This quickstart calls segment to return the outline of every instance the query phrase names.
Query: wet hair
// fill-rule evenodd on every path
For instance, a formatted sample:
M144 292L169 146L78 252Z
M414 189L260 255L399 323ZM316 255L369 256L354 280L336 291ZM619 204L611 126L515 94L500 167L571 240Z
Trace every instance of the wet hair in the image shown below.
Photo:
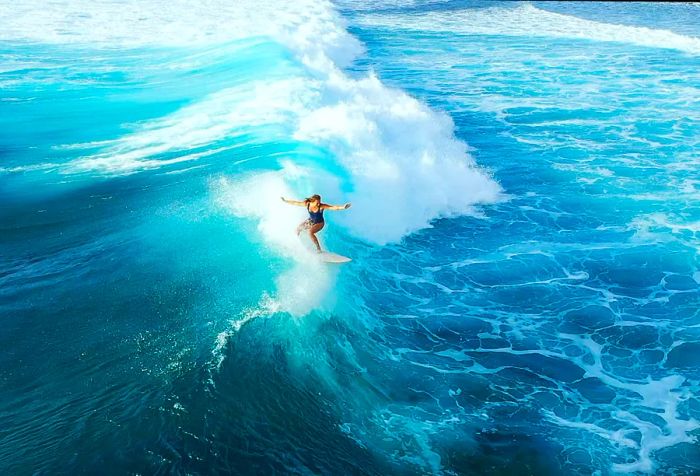
M307 198L305 198L304 202L307 204L313 201L318 201L320 204L321 200L321 196L317 194L315 194Z

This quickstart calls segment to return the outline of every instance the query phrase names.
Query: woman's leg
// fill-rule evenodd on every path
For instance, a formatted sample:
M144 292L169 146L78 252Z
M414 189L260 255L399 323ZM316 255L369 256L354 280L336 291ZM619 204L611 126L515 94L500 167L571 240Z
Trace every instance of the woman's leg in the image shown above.
M309 219L305 220L297 226L296 233L298 235L300 235L303 230L309 229L310 225L311 225Z
M321 222L321 223L312 224L309 228L309 234L311 239L317 248L318 252L322 252L318 238L314 235L322 229L324 228L325 222Z

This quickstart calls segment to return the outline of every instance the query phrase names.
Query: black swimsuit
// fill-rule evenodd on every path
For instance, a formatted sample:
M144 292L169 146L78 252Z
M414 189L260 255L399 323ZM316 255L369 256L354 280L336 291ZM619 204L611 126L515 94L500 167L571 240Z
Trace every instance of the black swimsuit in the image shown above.
M323 209L319 203L319 210L316 212L311 211L310 208L310 204L307 204L307 210L309 214L309 219L308 221L312 224L316 224L323 223L324 221L323 213Z

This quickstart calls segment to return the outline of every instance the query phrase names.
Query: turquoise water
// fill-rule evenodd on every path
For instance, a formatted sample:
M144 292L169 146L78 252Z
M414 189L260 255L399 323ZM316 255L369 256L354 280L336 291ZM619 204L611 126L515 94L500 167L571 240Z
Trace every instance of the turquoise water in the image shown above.
M208 3L195 12L185 2L85 2L13 5L0 9L0 283L0 469L3 474L269 474L693 474L700 471L700 184L698 177L700 134L700 9L697 5L461 2ZM284 205L278 197L300 198L315 193L330 203L354 203L349 211L329 212L321 243L354 261L335 267L318 263L293 233L305 210Z

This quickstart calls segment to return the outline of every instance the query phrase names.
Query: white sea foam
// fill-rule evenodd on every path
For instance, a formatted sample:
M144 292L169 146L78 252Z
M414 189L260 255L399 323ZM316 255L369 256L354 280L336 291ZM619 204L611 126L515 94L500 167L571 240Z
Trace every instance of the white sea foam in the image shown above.
M303 178L303 172L295 170L294 164L289 164L282 172L273 172L253 174L234 178L223 177L213 181L211 185L216 202L220 208L235 216L255 220L259 234L265 245L273 251L285 256L293 262L293 266L280 274L276 280L276 289L273 294L277 311L290 313L295 316L303 316L319 306L330 290L334 281L334 274L319 260L315 256L308 242L300 240L293 231L305 217L305 209L282 203L281 196L291 197L291 191L284 179L297 175Z
M188 153L191 149L205 147L232 136L242 129L273 124L284 124L291 115L300 114L304 106L303 102L310 102L303 96L314 94L313 89L305 86L300 78L271 81L257 81L233 88L226 88L167 116L137 126L136 131L111 141L103 141L99 143L102 148L99 152L74 160L65 171L72 172L88 171L92 170L112 174L118 174L190 160L195 160L225 149L214 149L198 153ZM166 160L159 160L152 158L160 154L175 154L177 158ZM94 143L87 143L86 148L94 147ZM79 145L71 145L66 147L76 149Z
M209 1L194 10L189 2L90 2L80 1L45 5L35 1L0 9L1 39L64 43L77 47L97 48L180 47L230 45L232 40L265 36L287 47L300 65L298 72L287 76L261 77L247 84L222 84L220 90L164 117L129 126L130 133L110 141L63 147L82 155L63 169L65 173L93 172L119 175L202 158L208 154L228 152L231 162L241 161L229 147L231 137L255 128L264 129L262 142L293 138L318 145L333 152L326 162L297 164L290 158L280 158L280 171L217 178L210 183L214 203L227 214L254 222L262 245L292 262L276 277L274 288L263 292L259 303L232 319L230 326L219 334L212 348L213 370L221 366L228 340L247 323L279 313L303 317L331 297L336 272L314 259L293 232L306 211L284 204L279 197L301 198L312 193L322 193L325 202L353 201L351 212L338 212L332 218L334 226L344 225L351 234L380 243L396 239L427 225L436 217L470 212L473 204L497 200L501 188L472 162L466 145L453 137L453 122L400 91L385 87L376 77L350 78L341 69L362 50L359 42L345 31L343 23L328 2L237 2ZM430 455L430 467L439 468L439 458ZM423 453L431 454L427 439L422 445Z
M266 293L262 295L258 305L245 310L237 319L233 319L229 322L230 327L217 335L215 345L211 352L214 359L214 367L218 370L225 359L224 351L231 337L242 328L242 326L257 318L269 316L280 310L280 304Z
M642 435L639 444L625 436L632 431L621 431L611 432L596 425L556 417L550 413L545 416L563 426L582 428L607 437L614 444L634 448L638 453L638 459L632 462L614 464L612 468L615 472L652 472L655 468L652 458L654 451L681 443L691 443L696 440L691 434L700 427L700 422L694 419L682 419L677 409L681 403L691 397L692 393L691 389L685 385L686 379L679 375L670 375L657 380L650 379L645 382L630 382L615 376L605 369L602 359L602 345L590 338L560 333L560 337L571 340L588 350L593 363L581 358L575 359L576 363L586 371L586 377L596 377L612 388L624 389L641 396L640 407L656 409L656 415L662 417L666 424L664 429L641 419L628 411L617 410L614 416L628 424Z
M274 126L269 141L280 139L279 133L329 149L334 153L331 163L317 163L303 181L284 181L291 196L320 193L325 197L337 190L331 178L342 179L343 188L350 192L336 199L354 202L352 213L339 214L333 219L358 237L379 243L394 241L418 229L427 227L434 218L471 213L475 204L498 200L501 187L476 166L468 153L467 145L455 138L452 121L399 90L386 87L372 74L355 80L342 72L341 67L356 56L362 45L344 30L344 23L328 2L313 2L304 5L269 2L242 3L210 2L194 12L186 2L137 4L128 8L121 2L78 2L56 8L34 8L36 15L30 15L27 4L4 10L2 38L23 39L114 47L228 44L234 38L269 36L289 48L305 69L300 69L298 75L282 79L273 77L222 89L167 116L134 126L135 131L112 141L98 144L101 148L71 162L64 170L69 173L92 171L110 174L121 174L203 158L221 149L218 143L252 127ZM281 194L279 190L268 190L275 198ZM259 195L265 184L254 187Z
M304 52L306 61L323 63L327 58L341 65L354 57L360 47L360 43L345 31L344 24L328 2L300 1L279 2L272 0L247 0L232 2L213 0L201 2L194 9L191 2L183 0L156 0L147 2L110 0L79 0L49 3L33 0L20 3L0 0L0 40L68 44L93 48L131 48L145 46L187 46L219 44L233 40L258 36L275 37L298 52Z
M374 27L380 26L395 29L403 29L427 31L445 31L470 35L492 35L538 37L568 38L606 42L616 42L648 47L673 49L696 55L700 54L700 38L692 37L665 30L598 22L539 9L529 4L522 4L515 8L503 7L442 11L433 11L428 13L412 15L409 22L405 15L380 14L370 14L359 17L358 23Z
M500 191L498 185L477 168L467 153L466 145L453 137L453 124L449 117L435 113L419 102L400 91L387 88L373 76L358 80L349 80L340 74L334 74L325 85L324 96L334 98L302 116L295 137L331 147L342 168L352 174L354 210L342 218L343 222L352 229L354 234L381 243L396 240L410 232L428 226L430 220L438 216L448 216L469 213L474 203L495 201Z
M696 248L700 253L700 244L697 239L700 235L700 221L691 222L683 220L682 216L673 216L663 213L653 213L636 217L628 226L627 230L633 230L634 234L632 240L644 243L656 243L673 241L678 240Z
M322 170L339 168L348 176L353 192L350 196L337 198L354 202L353 213L338 218L357 236L381 243L399 239L406 234L429 225L433 218L469 213L475 203L496 201L500 191L498 185L476 167L467 152L467 145L455 139L451 118L436 113L401 91L387 88L374 75L355 81L334 70L326 81L304 81L300 78L255 83L225 90L171 115L144 125L138 131L113 141L100 152L73 161L68 171L98 170L108 173L122 173L200 158L222 149L191 154L185 151L231 137L241 128L276 124L284 128L291 127L294 138L330 148L334 152L335 164L321 164L290 195L307 195L319 190L325 197L332 188ZM156 160L153 155L174 154L175 158Z

